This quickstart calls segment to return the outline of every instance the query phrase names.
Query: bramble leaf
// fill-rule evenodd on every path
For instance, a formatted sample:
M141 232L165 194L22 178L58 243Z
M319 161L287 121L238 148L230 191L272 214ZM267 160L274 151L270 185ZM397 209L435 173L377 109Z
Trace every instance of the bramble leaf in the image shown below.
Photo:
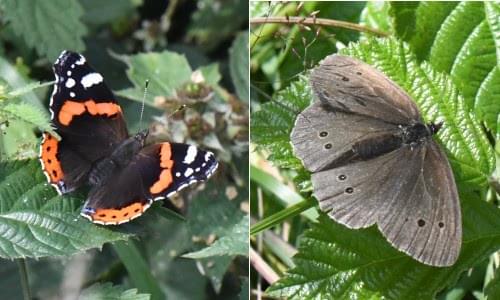
M77 0L54 0L50 1L36 0L1 0L0 6L4 13L4 17L8 20L17 34L23 36L27 44L31 47L36 49L40 56L47 57L50 61L54 61L58 56L62 49L71 49L74 51L82 51L86 48L83 42L83 37L87 32L86 27L80 20L83 15L83 9ZM64 16L61 16L61 12L64 12Z

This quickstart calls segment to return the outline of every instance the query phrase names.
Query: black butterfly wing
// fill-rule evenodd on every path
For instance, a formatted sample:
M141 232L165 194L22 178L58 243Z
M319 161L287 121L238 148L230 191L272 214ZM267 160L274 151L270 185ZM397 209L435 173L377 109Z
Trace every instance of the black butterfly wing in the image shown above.
M92 163L103 157L108 156L117 145L128 137L128 133L121 110L112 93L105 84L101 75L90 66L82 55L68 51L63 51L53 66L56 81L50 101L50 108L52 124L62 139L58 141L48 133L45 133L40 148L40 160L44 171L50 183L56 188L59 193L67 193L84 184Z
M327 57L321 62L319 66L312 71L310 78L313 91L317 99L337 110L342 111L349 112L374 118L398 125L407 124L417 121L422 121L417 107L410 97L390 79L373 67L359 60L346 56L334 54Z
M82 215L96 223L107 225L113 225L125 223L139 216L151 205L152 201L159 200L169 197L188 186L198 182L207 180L215 171L218 165L212 152L202 150L192 145L172 143L162 143L145 147L134 157L131 163L111 176L113 182L95 187L91 191L82 211Z

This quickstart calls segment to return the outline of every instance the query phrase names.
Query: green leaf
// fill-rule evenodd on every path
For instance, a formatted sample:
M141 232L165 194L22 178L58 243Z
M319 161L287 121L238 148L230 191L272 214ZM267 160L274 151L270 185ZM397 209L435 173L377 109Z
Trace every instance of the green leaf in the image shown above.
M104 243L127 239L129 235L124 233L114 232L109 228L95 225L79 216L82 199L70 196L58 196L53 188L46 183L46 179L40 168L40 163L35 160L0 163L0 257L11 259L25 257L64 256L71 255L92 248L101 247Z
M83 290L78 299L81 300L93 300L97 299L116 300L149 300L150 296L147 294L139 294L137 289L132 289L126 290L126 287L116 285L114 286L110 283L105 283L103 284L97 283Z
M489 24L490 29L492 32L493 37L496 47L496 51L497 61L500 61L500 7L500 3L496 2L485 2L485 11L487 20Z
M239 255L248 256L248 230L249 220L248 215L244 215L240 221L230 228L228 233L218 239L211 245L201 250L183 255L183 257L196 259L201 258L205 258L215 256L226 256Z
M82 19L85 23L89 24L98 25L102 25L113 21L119 18L124 17L132 14L136 10L137 6L141 5L143 1L131 0L110 1L94 0L81 0L79 1L83 8L85 13Z
M83 14L83 10L77 0L54 0L50 1L38 0L1 0L0 6L4 13L4 17L8 20L17 34L23 36L28 46L35 48L40 56L47 57L50 61L54 61L63 49L71 49L75 51L82 51L86 48L83 42L83 37L87 31L85 26L80 20Z
M199 241L195 245L194 250L198 250L205 246L210 239L217 238L221 239L226 236L230 236L233 233L243 229L238 225L244 223L243 219L243 214L234 203L236 199L229 201L224 193L225 191L213 183L209 182L203 193L201 193L193 199L188 215L188 228L193 240ZM213 286L216 291L220 290L223 277L234 256L225 256L214 256L207 258L202 258L197 261L199 267L201 267L202 273L209 278ZM244 245L240 243L243 241L242 237L238 238L237 246L230 251L234 252L237 248L239 253L244 246L248 249L248 231L245 235ZM245 193L239 191L240 197L245 197ZM246 222L248 227L248 218Z
M253 113L251 119L251 141L262 147L264 147L271 152L270 160L283 167L300 168L302 167L301 161L294 157L289 136L297 114L308 106L312 97L309 85L304 77L301 80L291 83L289 87L277 93L277 94L271 102L262 105L260 110Z
M458 2L413 2L399 3L393 2L391 5L391 12L394 18L394 23L396 35L409 43L416 56L419 61L427 59L432 45L442 24L446 19L452 10L457 6ZM421 32L425 28L426 34L422 35Z
M219 71L219 66L216 62L212 64L200 67L199 70L203 76L203 83L213 87L216 86L221 79L222 77Z
M241 25L247 23L248 9L248 2L245 0L231 0L227 1L215 0L202 0L197 3L198 10L192 15L192 19L189 25L187 35L189 39L193 39L210 51L221 42L240 29Z
M15 119L9 120L8 128L2 128L3 134L0 134L0 158L4 160L4 156L8 158L30 158L35 157L37 153L33 151L33 146L39 141L33 131L33 126L27 123ZM46 110L34 92L28 90L36 83L29 83L18 71L15 66L11 65L8 61L0 56L0 78L7 84L4 88L12 91L4 95L7 99L14 96L19 97L19 102L31 105L38 110ZM4 122L7 117L0 115L0 123ZM6 105L6 99L0 105Z
M461 273L483 260L500 247L500 213L497 208L471 195L462 195L462 204L464 237L460 258L452 267L440 268L421 264L391 247L375 228L352 230L334 222L324 214L320 216L318 224L312 223L312 229L306 232L300 242L298 254L294 258L297 267L289 271L287 275L274 284L267 291L270 295L290 299L366 299L370 298L403 299L433 299L437 292L455 283Z
M20 97L29 93L38 88L41 88L47 86L52 86L54 83L54 81L50 82L46 82L44 83L36 82L32 82L22 87L8 92L7 95L8 98L15 98Z
M408 41L419 60L427 60L436 71L448 73L465 100L465 109L474 111L480 121L484 121L488 129L496 132L496 117L500 112L500 102L496 101L500 95L500 78L498 49L500 33L498 26L500 11L498 3L466 2L414 2L410 8L399 3L392 3L396 25L407 30L397 31L398 36Z
M366 4L361 14L360 20L360 24L367 26L371 28L376 29L383 31L390 34L393 30L389 13L391 6L390 2L369 1ZM362 33L362 36L366 37L366 34Z
M19 97L22 102L30 104L37 107L41 109L46 109L45 107L38 98L32 89L44 86L48 83L43 84L35 83L28 80L24 78L23 74L19 72L17 68L8 61L2 57L0 57L0 78L6 82L10 91L6 96L9 97Z
M128 56L124 55L114 55L128 66L126 73L130 81L134 84L133 88L122 90L117 92L118 95L137 101L142 101L143 97L146 80L149 80L147 95L145 103L150 106L154 106L154 98L157 96L174 96L177 88L179 88L190 81L192 71L187 60L184 55L181 55L174 52L165 51L161 52L156 52L146 53Z
M241 101L247 102L249 97L249 73L248 40L249 36L247 31L238 34L231 47L229 50L229 60L230 74L238 96Z
M205 190L194 198L188 214L188 218L189 231L193 236L202 237L207 237L212 234L213 234L219 237L229 234L232 228L241 221L243 214L238 208L233 201L229 201L224 194L225 191L216 186L216 184L210 182L206 187Z
M55 132L50 123L50 118L46 112L41 110L37 107L29 104L21 103L10 103L2 107L0 105L0 115L5 114L9 121L15 120L19 120L27 123L38 128L41 132L50 132L54 137L59 135Z
M218 293L221 291L222 286L224 277L230 266L233 259L233 257L229 256L212 256L212 257L197 259L197 264L196 265L199 272L209 279L215 291ZM248 242L248 236L247 239Z

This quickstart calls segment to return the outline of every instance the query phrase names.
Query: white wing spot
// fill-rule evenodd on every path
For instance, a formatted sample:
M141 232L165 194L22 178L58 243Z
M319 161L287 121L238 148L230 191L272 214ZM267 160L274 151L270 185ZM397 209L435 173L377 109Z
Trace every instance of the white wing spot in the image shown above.
M205 155L205 161L209 161L209 160L212 155L212 153L208 151L207 151Z
M181 173L180 172L176 172L175 176L178 177L182 176L181 175Z
M195 169L195 172L199 172L200 170L199 166L198 168Z
M193 162L196 156L197 152L197 150L195 146L189 146L187 152L187 153L184 159L183 163L190 164Z
M83 65L86 61L85 57L84 57L81 55L80 54L80 59L74 63L78 65Z
M71 88L75 86L76 83L74 79L70 78L68 78L65 85L67 88Z
M98 73L92 73L85 75L81 80L81 82L82 86L86 89L92 86L93 85L101 83L103 81L103 77Z
M72 72L68 70L67 72L67 76L71 76Z
M184 174L185 177L188 177L193 174L193 169L191 168L187 168Z
M74 97L73 98L76 96L74 92L70 92L70 97Z

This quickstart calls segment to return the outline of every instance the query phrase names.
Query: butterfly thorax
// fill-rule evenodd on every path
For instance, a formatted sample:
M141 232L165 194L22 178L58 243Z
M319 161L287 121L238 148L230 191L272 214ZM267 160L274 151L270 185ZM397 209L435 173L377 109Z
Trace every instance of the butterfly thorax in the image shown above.
M415 146L425 141L429 137L433 134L432 130L426 125L421 123L416 123L414 124L405 126L401 126L401 135L403 144L411 145Z
M427 125L420 123L416 123L411 125L401 126L401 135L403 144L412 145L410 146L415 146L424 142L439 130L442 124L436 124L432 123Z
M116 171L125 167L131 162L133 158L144 146L148 134L148 130L146 130L138 133L122 142L112 153L109 157L105 157L95 163L92 168L89 175L89 184L92 186L99 186L108 182L109 179Z

